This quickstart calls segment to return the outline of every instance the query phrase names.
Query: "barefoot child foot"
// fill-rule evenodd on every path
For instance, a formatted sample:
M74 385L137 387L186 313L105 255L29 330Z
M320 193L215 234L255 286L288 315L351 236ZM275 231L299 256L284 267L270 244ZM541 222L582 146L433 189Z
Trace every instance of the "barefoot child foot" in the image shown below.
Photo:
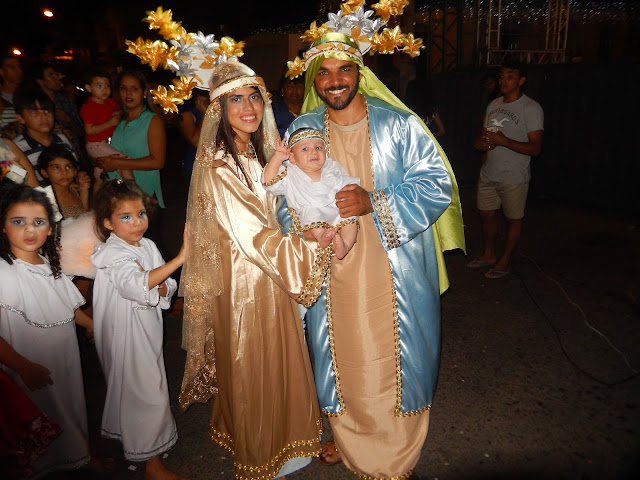
M320 227L309 230L318 243L321 248L325 248L330 244L337 232L336 228L325 229L321 227Z
M349 250L348 250L342 237L340 233L336 233L333 239L333 244L334 252L337 258L341 260L345 257Z
M177 431L170 407L164 362L161 351L163 326L161 309L168 309L173 295L177 289L177 283L171 276L184 262L186 255L185 243L176 257L165 262L155 244L144 236L149 224L147 212L151 201L134 181L118 179L106 181L94 197L95 219L99 237L105 243L90 256L91 262L97 269L93 292L93 321L96 332L109 331L109 335L95 337L96 349L107 383L102 430L117 432L125 445L131 445L129 452L151 451L158 454L145 462L145 480L184 480L182 476L167 469L162 464L159 456L175 444ZM146 298L153 298L158 307L150 310L135 308L146 303ZM130 327L145 322L145 334L136 335ZM114 344L126 346L118 349L116 356ZM114 314L126 310L126 315ZM114 262L114 258L127 259Z
M144 476L145 480L188 480L187 478L166 468L162 462L159 456L157 456L150 459L145 462L145 474Z

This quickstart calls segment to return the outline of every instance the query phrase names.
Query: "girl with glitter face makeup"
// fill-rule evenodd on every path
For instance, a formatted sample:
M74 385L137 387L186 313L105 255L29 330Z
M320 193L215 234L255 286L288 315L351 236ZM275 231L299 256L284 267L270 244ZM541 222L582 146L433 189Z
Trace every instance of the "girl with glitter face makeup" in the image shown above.
M61 273L59 249L59 224L55 222L54 210L45 193L24 185L10 185L3 188L0 198L0 349L0 367L30 399L39 410L61 427L62 431L59 435L48 436L46 450L33 464L32 474L36 479L50 472L82 468L91 479L97 474L114 473L114 459L103 459L91 456L88 446L87 417L79 349L76 333L76 324L91 332L92 320L79 308L84 302L83 297L68 277Z
M148 196L131 180L116 179L105 182L95 196L94 203L97 234L103 242L90 257L97 270L93 292L94 331L96 348L107 384L107 389L102 420L101 436L121 441L125 457L128 461L144 462L145 480L186 480L182 476L168 469L161 460L161 455L176 444L177 430L171 410L163 354L163 324L162 309L168 309L177 285L170 275L183 264L185 255L184 245L175 258L165 262L153 241L144 237L149 224L147 213L152 205Z

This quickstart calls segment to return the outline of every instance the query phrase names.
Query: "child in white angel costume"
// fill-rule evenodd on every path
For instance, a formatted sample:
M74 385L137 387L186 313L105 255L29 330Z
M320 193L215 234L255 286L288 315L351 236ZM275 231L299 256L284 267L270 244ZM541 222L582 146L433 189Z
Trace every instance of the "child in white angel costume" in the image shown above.
M56 211L45 193L24 185L12 185L4 188L0 197L0 302L0 369L4 370L39 409L62 428L62 433L48 445L43 455L35 460L30 478L39 478L50 472L83 468L90 478L92 473L113 473L113 459L92 458L89 450L87 417L80 356L76 332L76 324L91 330L91 319L79 307L86 302L70 279L61 272L59 245L59 225L56 221Z
M97 193L94 202L97 234L104 242L91 256L91 262L97 268L93 292L94 332L96 348L107 383L107 390L103 415L101 434L106 437L121 440L126 460L145 462L145 479L163 478L170 473L160 460L160 455L170 449L177 441L176 425L171 411L163 355L163 321L161 309L168 309L178 283L169 276L184 263L184 247L174 259L165 263L155 244L143 236L148 227L147 212L151 201L133 181L119 179L106 182ZM170 478L183 478L175 475Z
M333 229L339 229L333 239L334 251L338 259L344 258L356 241L358 229L357 217L341 218L334 195L347 185L352 184L360 185L360 178L349 176L344 167L327 156L324 138L320 131L310 128L302 127L293 132L288 140L283 140L278 144L276 151L263 170L262 182L265 189L276 195L284 195L293 218L296 230L300 233L308 231L319 241ZM288 165L282 164L288 158Z

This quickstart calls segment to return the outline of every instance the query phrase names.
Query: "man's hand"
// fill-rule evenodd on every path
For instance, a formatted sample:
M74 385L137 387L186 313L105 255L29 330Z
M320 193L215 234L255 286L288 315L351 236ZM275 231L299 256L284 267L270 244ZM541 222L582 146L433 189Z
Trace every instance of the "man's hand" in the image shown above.
M496 147L494 146L507 146L509 139L500 131L493 132L487 131L485 135L486 141L490 148L491 149Z
M341 217L346 218L353 216L361 216L371 213L373 209L369 195L367 191L361 187L355 184L349 184L342 188L335 196L337 206Z

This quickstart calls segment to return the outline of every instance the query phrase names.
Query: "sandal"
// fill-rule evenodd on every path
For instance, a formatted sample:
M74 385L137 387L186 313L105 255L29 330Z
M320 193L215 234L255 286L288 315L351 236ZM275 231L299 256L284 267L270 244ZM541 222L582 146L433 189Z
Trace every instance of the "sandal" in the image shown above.
M338 450L337 446L334 441L330 440L325 443L322 447L320 455L319 460L323 465L330 466L334 465L342 461L340 454Z

